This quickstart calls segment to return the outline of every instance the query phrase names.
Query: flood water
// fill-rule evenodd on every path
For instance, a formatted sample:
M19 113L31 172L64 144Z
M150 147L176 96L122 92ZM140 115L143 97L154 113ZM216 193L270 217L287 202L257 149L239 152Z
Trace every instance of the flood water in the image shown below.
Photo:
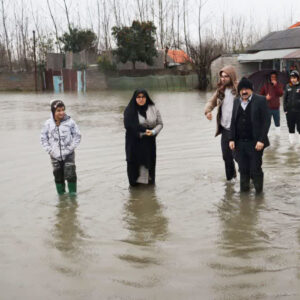
M131 96L130 92L100 92L83 95L63 94L59 96L66 104L67 113L75 119L82 133L82 141L76 152L78 183L77 199L57 198L49 157L38 143L41 126L50 115L49 101L58 95L48 94L2 93L0 99L0 196L0 299L213 299L300 299L300 167L300 146L292 147L288 146L288 132L283 114L281 114L282 130L280 139L276 139L271 128L271 147L264 152L265 187L263 196L256 197L254 191L246 195L239 195L239 182L226 184L219 137L214 139L215 119L210 122L204 117L204 105L210 94L194 92L151 93L163 117L164 127L157 139L157 175L155 187L128 189L124 148L123 112Z

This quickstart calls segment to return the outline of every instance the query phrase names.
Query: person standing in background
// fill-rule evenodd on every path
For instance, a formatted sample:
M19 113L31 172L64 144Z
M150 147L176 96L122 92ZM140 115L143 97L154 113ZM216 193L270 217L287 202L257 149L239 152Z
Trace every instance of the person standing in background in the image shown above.
M266 97L267 102L269 110L270 116L274 120L275 128L276 135L280 135L280 98L283 94L283 86L278 81L278 76L276 71L273 71L269 74L267 82L263 85L260 91L260 94Z

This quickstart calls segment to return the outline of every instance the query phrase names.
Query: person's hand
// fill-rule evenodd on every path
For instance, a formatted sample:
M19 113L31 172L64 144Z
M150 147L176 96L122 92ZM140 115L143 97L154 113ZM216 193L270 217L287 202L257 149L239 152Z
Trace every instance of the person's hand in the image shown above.
M148 128L145 133L147 136L152 136L153 134L152 130L148 130Z
M212 113L210 112L206 114L206 116L208 120L212 120Z
M266 97L267 100L270 100L271 98L270 94L267 94Z
M236 149L235 148L235 142L234 141L230 141L229 144L229 148L232 150Z
M271 81L274 86L278 85L277 84L277 81L275 80L273 80Z
M261 151L264 147L264 143L258 141L256 144L255 148L257 151Z

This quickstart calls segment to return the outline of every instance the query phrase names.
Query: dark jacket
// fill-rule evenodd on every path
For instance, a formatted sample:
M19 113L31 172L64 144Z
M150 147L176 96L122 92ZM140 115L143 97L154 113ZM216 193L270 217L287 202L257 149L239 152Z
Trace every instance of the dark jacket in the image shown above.
M296 85L287 84L285 90L284 95L284 99L283 104L284 112L292 111L295 112L300 112L300 83Z
M252 132L255 143L258 141L264 143L264 149L270 145L269 140L267 135L269 130L270 124L270 117L267 104L266 98L262 96L256 94L252 94L251 105L251 116ZM237 141L237 137L236 124L238 110L241 102L239 96L234 101L232 117L230 131L230 141Z
M260 94L264 96L266 96L268 93L271 97L271 99L269 100L267 100L268 107L271 109L279 109L280 105L280 98L283 94L283 86L278 82L276 86L275 86L270 82L268 82L264 84L260 91Z

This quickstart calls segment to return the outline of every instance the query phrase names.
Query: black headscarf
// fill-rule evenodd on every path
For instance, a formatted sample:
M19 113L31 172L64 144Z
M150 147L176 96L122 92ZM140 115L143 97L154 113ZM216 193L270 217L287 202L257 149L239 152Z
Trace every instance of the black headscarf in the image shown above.
M149 105L154 105L154 103L151 99L148 93L145 89L136 89L128 105L125 110L125 117L130 115L131 119L135 114L139 113L146 118L146 112L148 108ZM146 103L142 106L138 105L136 101L136 99L139 94L143 94L146 98Z
M138 114L139 113L145 117L146 115L146 111L149 105L155 105L153 101L151 99L148 93L145 89L137 89L134 93L129 103L124 112L124 124L126 129L132 131L137 137L139 133L140 132L144 132L145 130L139 125ZM136 101L138 94L143 94L146 98L146 102L144 106L139 106Z

